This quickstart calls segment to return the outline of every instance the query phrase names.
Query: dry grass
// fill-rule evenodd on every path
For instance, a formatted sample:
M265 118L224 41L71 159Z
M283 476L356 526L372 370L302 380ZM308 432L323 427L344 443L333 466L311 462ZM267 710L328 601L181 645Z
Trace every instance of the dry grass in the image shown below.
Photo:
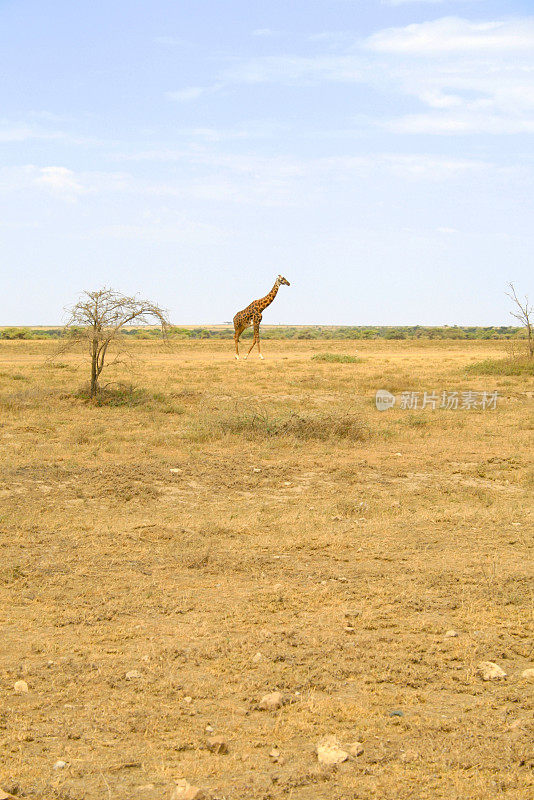
M46 361L53 343L0 342L0 520L1 526L0 787L29 798L167 800L172 782L182 776L227 800L466 799L526 800L532 793L530 706L532 687L520 675L532 663L530 537L532 377L525 375L476 376L465 371L469 364L505 356L499 342L356 342L360 364L312 360L314 355L355 351L344 342L267 342L264 361L233 362L230 342L179 342L171 352L150 341L135 344L144 359L133 376L115 368L106 402L95 406L75 394L87 376L74 356L54 365ZM496 411L375 411L373 399L375 390L498 389L502 397ZM313 746L326 733L364 742L365 754L330 771L317 765ZM286 692L293 701L274 714L256 710L258 699L273 688ZM497 661L509 674L505 682L483 683L474 671L481 660ZM204 747L208 723L228 740L229 755L215 755ZM286 761L273 764L268 753L276 743ZM22 677L30 693L16 696L12 686ZM128 670L139 670L141 679L125 680ZM66 760L66 769L53 771L55 760ZM443 635L454 627L457 639Z

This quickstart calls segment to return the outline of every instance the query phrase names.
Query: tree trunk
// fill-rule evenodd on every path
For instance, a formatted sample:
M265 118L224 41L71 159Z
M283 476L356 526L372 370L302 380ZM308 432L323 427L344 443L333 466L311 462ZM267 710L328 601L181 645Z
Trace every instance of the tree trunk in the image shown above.
M91 374L90 393L90 397L93 398L97 394L98 388L98 382L97 359L97 341L94 337L92 344L92 349Z

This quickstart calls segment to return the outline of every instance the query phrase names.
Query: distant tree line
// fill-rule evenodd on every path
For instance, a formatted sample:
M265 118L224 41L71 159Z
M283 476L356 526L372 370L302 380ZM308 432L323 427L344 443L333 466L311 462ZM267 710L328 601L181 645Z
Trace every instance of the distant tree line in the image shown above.
M437 327L416 325L414 326L277 326L265 327L262 332L263 339L290 340L342 340L346 339L367 340L447 339L470 340L498 340L527 337L525 328L510 326L445 326ZM193 340L201 339L220 340L234 339L233 327L217 328L208 326L190 328L171 326L167 330L167 336L172 339ZM0 338L5 340L30 339L39 340L58 339L65 333L63 328L53 328L10 327L0 329ZM161 327L144 326L123 328L120 335L133 339L145 339L150 340L162 337ZM252 329L243 334L244 338L252 336Z

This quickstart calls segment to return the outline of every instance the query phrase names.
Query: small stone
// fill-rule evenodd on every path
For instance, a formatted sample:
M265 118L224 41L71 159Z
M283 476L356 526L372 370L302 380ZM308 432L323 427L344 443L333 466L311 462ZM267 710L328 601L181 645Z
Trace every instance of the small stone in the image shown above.
M125 676L127 680L136 680L142 678L142 673L137 670L132 670L127 672Z
M183 699L184 703L189 704L191 704L193 700L194 699L190 696L185 696Z
M54 763L53 768L56 770L65 768L67 765L65 761L61 760L58 760Z
M479 663L476 671L478 676L484 681L504 679L507 674L500 666L493 662L485 661Z
M389 716L392 717L402 717L404 716L404 712L400 710L392 710L389 712Z
M176 782L176 784L171 796L170 800L209 800L209 795L198 787L192 785L185 779L181 779Z
M269 756L274 763L281 765L285 764L285 758L281 754L280 749L276 746L271 749Z
M349 634L353 634L355 632L355 628L353 627L354 626L348 625L344 627L345 632Z
M454 638L458 637L458 632L455 630L453 629L446 631L445 636L447 638Z
M260 473L261 471L261 469L256 467L254 469L253 467L253 472L256 473Z
M288 487L292 485L293 484L289 481L286 481L282 484L287 487Z
M25 680L17 680L14 685L14 689L15 693L20 694L28 693L29 690L28 685Z
M534 668L527 668L521 673L521 677L522 677L530 681L534 682Z
M207 747L209 751L214 753L221 754L228 754L228 746L226 742L222 736L213 736L207 739Z
M261 652L257 652L252 659L253 663L258 663L262 661L263 659L264 658L262 653Z
M212 725L211 724L207 724L205 727L205 732L210 733L214 732L214 729Z
M260 699L259 708L262 710L272 711L276 710L280 708L284 705L286 701L283 694L280 692L276 691L265 695Z
M355 741L348 746L348 751L351 756L356 757L362 755L364 751L364 747L362 743L358 741Z
M316 751L319 763L326 765L334 765L339 764L347 760L349 755L346 751L341 748L337 739L335 736L327 736L317 744Z
M174 474L179 474L183 473L183 469L179 468L170 468L170 472Z

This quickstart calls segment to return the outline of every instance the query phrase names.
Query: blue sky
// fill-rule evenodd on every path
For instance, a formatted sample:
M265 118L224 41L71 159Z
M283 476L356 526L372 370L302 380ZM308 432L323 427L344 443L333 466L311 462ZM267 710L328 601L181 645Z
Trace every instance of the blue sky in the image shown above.
M534 0L268 0L48 0L0 0L0 324L54 324L81 290L105 285L161 303L177 323L215 323L231 319L236 311L268 291L280 271L291 281L264 315L264 322L354 324L508 324L510 304L503 292L511 279L521 293L534 294Z

